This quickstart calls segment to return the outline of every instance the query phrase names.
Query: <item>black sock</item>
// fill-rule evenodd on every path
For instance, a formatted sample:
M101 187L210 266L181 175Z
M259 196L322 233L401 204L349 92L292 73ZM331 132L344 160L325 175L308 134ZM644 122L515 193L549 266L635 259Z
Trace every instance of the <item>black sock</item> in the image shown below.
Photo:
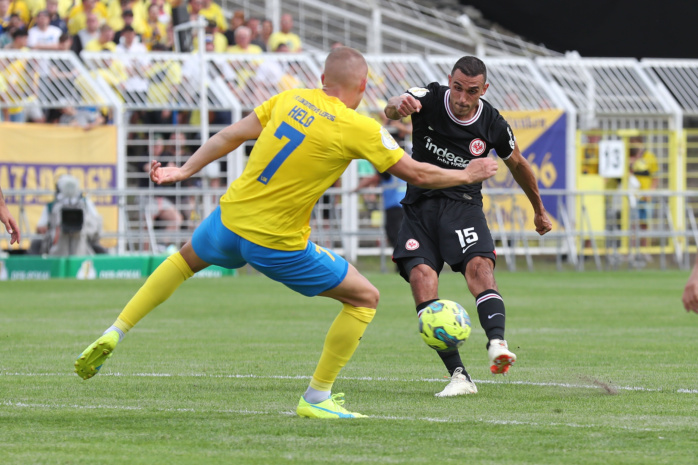
M488 340L497 339L504 339L505 319L505 308L502 297L497 291L491 289L483 292L477 296L476 301L477 309L480 323L487 336Z
M461 367L465 373L467 373L464 367L457 349L452 350L447 352L437 351L437 353L441 359L448 371L451 376L456 368ZM417 313L418 313L432 303L439 299L437 298L420 303L416 307Z
M438 300L438 298L429 300L426 301L421 303L416 306L416 310L418 314L422 310L432 303Z
M447 352L437 351L437 353L441 359L448 371L452 377L454 370L459 367L463 369L464 374L468 375L461 360L460 355L458 349L454 349Z

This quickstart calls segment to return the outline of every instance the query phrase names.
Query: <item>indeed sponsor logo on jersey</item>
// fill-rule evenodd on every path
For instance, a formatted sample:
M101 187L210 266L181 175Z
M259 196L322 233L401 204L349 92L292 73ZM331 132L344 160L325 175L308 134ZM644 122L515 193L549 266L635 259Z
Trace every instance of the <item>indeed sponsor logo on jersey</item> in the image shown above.
M440 162L446 164L456 167L461 168L465 168L469 164L469 160L463 158L447 150L436 145L429 136L424 136L426 149L430 151L435 154Z

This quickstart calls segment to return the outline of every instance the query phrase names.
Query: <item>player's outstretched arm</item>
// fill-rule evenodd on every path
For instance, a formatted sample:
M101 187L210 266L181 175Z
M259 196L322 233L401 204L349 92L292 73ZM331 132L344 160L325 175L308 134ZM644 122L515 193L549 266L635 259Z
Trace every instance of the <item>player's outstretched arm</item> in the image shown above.
M387 170L391 174L415 186L430 189L440 189L465 184L473 184L481 182L493 176L497 170L497 162L490 158L472 160L464 170L447 170L428 163L417 162L408 155L404 154L399 161Z
M11 236L10 240L10 244L18 243L20 239L20 233L19 228L15 219L11 215L5 203L4 197L1 188L0 190L0 221L5 227L7 231Z
M692 270L692 271L684 290L682 300L685 309L690 312L691 311L698 313L698 254Z
M258 138L263 128L256 114L252 112L248 116L217 133L207 141L192 155L182 167L163 167L158 161L152 160L150 174L151 180L158 184L168 184L177 182L187 179L199 171L208 164L224 156L237 148L246 141Z
M409 94L402 94L402 95L391 97L388 102L384 110L385 116L392 120L398 120L421 110L422 106L418 100Z
M521 187L531 203L534 210L534 223L536 230L540 235L544 235L552 229L552 223L548 217L538 190L537 181L530 166L519 150L518 144L516 144L511 156L504 161L511 172L515 180Z

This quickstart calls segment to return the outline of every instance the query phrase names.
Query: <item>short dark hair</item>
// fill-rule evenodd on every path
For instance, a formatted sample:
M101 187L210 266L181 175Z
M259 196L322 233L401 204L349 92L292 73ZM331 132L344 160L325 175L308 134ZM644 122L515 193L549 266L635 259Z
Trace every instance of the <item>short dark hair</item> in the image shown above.
M20 37L24 37L28 36L28 32L26 28L18 28L12 32L11 35L12 39L15 39Z
M464 75L471 77L475 77L479 75L483 75L485 84L487 81L487 69L485 64L479 58L472 56L464 56L456 62L451 72L452 76L456 70L460 70Z

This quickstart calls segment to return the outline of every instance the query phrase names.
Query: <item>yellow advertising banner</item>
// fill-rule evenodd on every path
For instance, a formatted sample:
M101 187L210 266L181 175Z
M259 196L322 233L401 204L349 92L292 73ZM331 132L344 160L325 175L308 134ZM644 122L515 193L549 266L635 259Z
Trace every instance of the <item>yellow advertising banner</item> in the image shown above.
M78 178L83 191L98 189L112 189L116 187L117 159L117 132L115 126L101 126L88 131L77 127L37 124L0 123L0 185L3 189L24 190L55 190L56 182L64 173ZM34 232L38 220L45 205L55 199L53 195L36 196L32 195L14 196L6 195L6 201L13 216L17 219L24 234ZM117 232L118 205L116 196L90 196L103 220L104 232ZM3 236L0 246L6 249L9 245L8 236ZM23 240L20 248L28 248L29 241Z

